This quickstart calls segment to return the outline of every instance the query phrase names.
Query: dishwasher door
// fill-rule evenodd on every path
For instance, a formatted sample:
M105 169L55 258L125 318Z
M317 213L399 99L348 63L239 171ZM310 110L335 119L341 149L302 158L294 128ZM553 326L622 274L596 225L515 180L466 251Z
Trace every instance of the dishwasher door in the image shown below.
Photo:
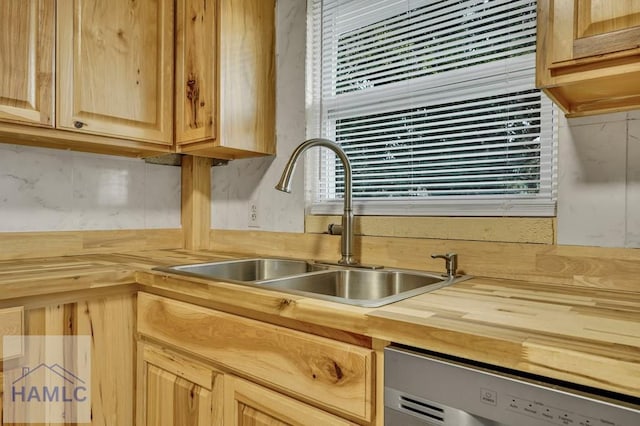
M557 425L580 426L640 426L640 405L635 404L635 398L629 397L633 402L614 400L570 390L558 386L511 375L426 354L410 348L391 346L385 349L385 390L384 395L385 413L385 426L542 426Z

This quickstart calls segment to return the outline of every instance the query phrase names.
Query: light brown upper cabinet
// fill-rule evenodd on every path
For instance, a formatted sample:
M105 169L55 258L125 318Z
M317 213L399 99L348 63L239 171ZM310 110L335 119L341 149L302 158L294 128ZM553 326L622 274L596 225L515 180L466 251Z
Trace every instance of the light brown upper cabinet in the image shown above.
M220 0L216 2L204 0L176 0L176 142L178 152L224 159L241 158L275 153L275 27L275 6L273 0Z
M275 154L275 0L15 0L2 2L0 16L0 142L42 146L138 157L145 157L174 152L224 159Z
M0 16L0 119L4 121L51 127L55 125L54 108L54 86L55 4L54 0L26 0L22 1L3 1Z
M640 0L611 1L607 0L538 0L537 83L570 117L640 108Z
M169 145L172 145L172 132L173 8L173 0L113 0L107 1L85 0L61 0L57 2L58 36L58 98L58 128Z

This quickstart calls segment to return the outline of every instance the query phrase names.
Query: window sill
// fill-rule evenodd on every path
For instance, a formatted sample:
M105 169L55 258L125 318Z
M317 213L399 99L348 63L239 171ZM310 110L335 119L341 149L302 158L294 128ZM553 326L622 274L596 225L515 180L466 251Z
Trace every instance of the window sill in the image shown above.
M555 217L426 217L404 216L356 216L354 227L355 235L456 240L522 243L554 244L556 235ZM340 223L342 217L331 215L307 215L305 219L305 233L326 233L328 225L332 223Z

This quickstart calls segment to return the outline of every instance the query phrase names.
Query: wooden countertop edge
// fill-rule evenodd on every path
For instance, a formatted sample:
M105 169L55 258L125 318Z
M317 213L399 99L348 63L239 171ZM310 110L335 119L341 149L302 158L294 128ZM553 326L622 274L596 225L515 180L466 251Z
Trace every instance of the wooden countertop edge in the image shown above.
M371 308L362 308L315 299L242 285L196 278L177 276L155 271L137 271L136 280L143 291L158 291L170 292L178 296L201 299L211 302L218 306L212 306L226 311L239 309L248 312L254 312L289 319L353 333L368 335L367 320L366 314L370 312Z
M582 347L571 348L571 342L541 338L535 335L527 336L521 332L509 332L502 329L499 335L487 327L484 334L476 327L473 331L449 328L436 324L416 324L382 316L371 315L368 319L369 333L377 339L384 339L410 346L420 347L431 351L529 373L619 393L640 397L640 387L632 385L640 382L640 356L635 360L616 358L614 352L609 356L593 353ZM401 337L396 330L402 330Z
M44 277L40 278L30 277L20 280L15 280L9 283L3 283L0 287L0 302L5 302L21 298L54 296L60 293L86 291L103 288L115 287L125 285L135 285L135 276L136 270L129 267L115 267L101 268L96 271L80 271L52 277Z

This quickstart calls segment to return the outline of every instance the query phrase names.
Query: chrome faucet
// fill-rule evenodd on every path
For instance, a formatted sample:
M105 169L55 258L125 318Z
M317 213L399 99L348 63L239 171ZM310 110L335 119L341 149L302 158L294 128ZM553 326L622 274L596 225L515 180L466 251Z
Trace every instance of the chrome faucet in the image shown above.
M341 248L341 259L337 262L342 265L360 265L353 257L353 221L352 198L352 171L350 163L345 153L339 145L327 139L319 138L306 140L295 149L283 171L281 178L275 188L278 190L289 193L291 192L291 178L294 172L297 161L301 154L310 148L317 146L325 147L333 151L341 161L344 167L345 173L344 209L342 219Z
M457 272L458 256L456 253L448 253L444 255L440 254L432 254L431 257L433 259L440 258L445 260L446 264L446 274L449 279L453 279L457 276Z

